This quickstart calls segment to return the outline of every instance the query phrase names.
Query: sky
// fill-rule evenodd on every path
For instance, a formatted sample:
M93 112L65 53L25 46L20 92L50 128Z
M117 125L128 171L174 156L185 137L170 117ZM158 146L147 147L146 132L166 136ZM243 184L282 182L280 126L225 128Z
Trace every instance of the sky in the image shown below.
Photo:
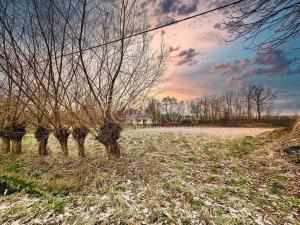
M236 90L249 83L256 84L261 84L272 89L277 92L277 97L274 108L274 113L287 114L291 114L300 113L300 66L294 63L294 57L300 57L300 53L294 50L295 46L300 46L300 38L294 40L267 53L262 51L247 49L248 43L241 39L233 41L228 41L231 39L230 35L227 31L220 29L220 24L226 20L229 14L228 10L224 10L215 12L164 28L153 33L154 39L153 48L157 48L161 43L162 37L165 44L170 50L169 63L168 69L165 74L165 82L158 87L159 96L173 96L180 100L188 100L207 95L217 95L221 94L226 90ZM212 0L147 0L143 6L148 9L150 27L153 27L171 22L216 7ZM271 33L265 32L260 36L258 40L266 37Z

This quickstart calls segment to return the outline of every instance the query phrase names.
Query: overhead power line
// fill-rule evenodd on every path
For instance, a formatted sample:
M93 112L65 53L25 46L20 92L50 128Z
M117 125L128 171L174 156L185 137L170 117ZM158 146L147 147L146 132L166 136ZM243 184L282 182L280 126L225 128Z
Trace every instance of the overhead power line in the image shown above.
M239 4L247 0L240 0L221 6L202 12L198 13L188 17L186 17L182 19L176 20L172 22L159 26L152 28L139 32L132 34L128 36L117 39L104 43L103 43L85 48L81 50L83 52L98 48L103 46L111 44L124 40L134 37L151 32L167 27L186 21L194 18L208 14L231 6ZM55 57L56 59L67 56L80 53L80 51L78 50L72 52L60 55ZM47 62L47 60L43 60L38 62L39 63ZM0 71L1 72L3 72L3 70Z
M220 10L231 6L236 5L245 1L247 0L239 0L234 2L233 2L216 8L202 12L199 13L179 20L176 20L172 22L146 30L132 34L128 36L110 41L105 43L100 44L83 49L81 50L84 51L88 51L97 48L107 45L124 40L134 37L151 32L170 26L189 20L207 14L211 13L215 11L219 11ZM74 51L74 52L64 54L64 55L58 57L70 56L69 55L80 53L79 52L81 51Z

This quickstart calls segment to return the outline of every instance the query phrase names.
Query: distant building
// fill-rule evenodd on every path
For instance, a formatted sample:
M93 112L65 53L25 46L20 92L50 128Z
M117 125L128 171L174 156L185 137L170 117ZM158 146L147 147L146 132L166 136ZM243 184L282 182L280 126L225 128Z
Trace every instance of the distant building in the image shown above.
M152 119L151 119L150 115L142 114L131 114L126 117L126 123L129 124L136 126L137 125L152 125L153 123Z

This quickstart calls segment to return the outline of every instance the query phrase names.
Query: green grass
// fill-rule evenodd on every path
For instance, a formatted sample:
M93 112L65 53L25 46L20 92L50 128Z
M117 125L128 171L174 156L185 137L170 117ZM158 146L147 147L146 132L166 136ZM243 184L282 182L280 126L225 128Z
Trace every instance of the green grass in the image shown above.
M60 200L61 201L57 201L53 203L52 208L55 214L61 214L63 213L65 209L65 205L64 201Z
M237 157L244 156L256 151L256 150L260 149L263 144L263 140L259 138L254 138L250 136L246 136L246 137L239 138L232 140L229 141L225 143L225 148L229 150L229 152L232 156Z
M5 174L4 176L0 176L0 183L5 184L9 190L10 190L13 192L18 192L24 190L26 193L31 194L42 195L43 193L43 191L38 187L36 183L32 182L25 181L19 178L7 176Z

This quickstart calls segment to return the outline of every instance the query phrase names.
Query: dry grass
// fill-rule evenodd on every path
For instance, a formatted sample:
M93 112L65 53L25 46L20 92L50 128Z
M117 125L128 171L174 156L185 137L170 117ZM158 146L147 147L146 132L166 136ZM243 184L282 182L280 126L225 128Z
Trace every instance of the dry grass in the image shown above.
M235 137L229 139L209 136L195 132L145 132L132 131L125 132L120 142L123 150L122 160L116 161L108 161L103 147L89 137L87 145L87 158L82 160L76 157L75 143L70 143L71 156L67 159L63 159L59 153L55 140L51 139L51 155L45 158L36 155L34 151L36 147L32 136L27 136L24 145L26 152L21 156L1 155L0 170L1 174L33 182L45 193L40 197L33 197L23 192L0 198L0 224L24 223L35 224L60 224L64 222L68 224L299 224L299 193L300 171L298 166L276 156L270 148L269 136L255 137Z
M147 133L164 133L168 132L172 133L197 134L203 134L227 138L233 138L245 136L254 136L262 133L272 131L276 129L272 128L251 128L229 127L206 127L202 126L204 127L167 127L151 128L147 128L135 130L130 130L130 132Z

